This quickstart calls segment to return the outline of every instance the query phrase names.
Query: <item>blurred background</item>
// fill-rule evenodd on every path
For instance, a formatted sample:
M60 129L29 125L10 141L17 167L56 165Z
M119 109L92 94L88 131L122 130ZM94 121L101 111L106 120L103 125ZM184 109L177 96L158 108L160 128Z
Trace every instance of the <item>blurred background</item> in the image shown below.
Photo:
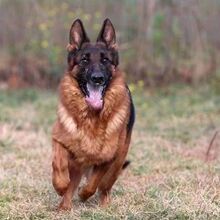
M98 0L89 1L75 0L66 0L62 1L54 0L45 1L41 0L0 0L0 76L1 86L13 88L32 86L49 88L56 87L63 73L66 69L66 46L68 42L68 32L74 19L79 18L84 22L87 32L91 39L95 40L103 21L107 16L111 19L116 28L122 68L126 71L128 80L134 84L150 86L166 85L171 83L180 82L196 84L215 78L213 84L220 84L219 56L220 44L220 0L208 0L124 0L118 1L108 0L104 1Z

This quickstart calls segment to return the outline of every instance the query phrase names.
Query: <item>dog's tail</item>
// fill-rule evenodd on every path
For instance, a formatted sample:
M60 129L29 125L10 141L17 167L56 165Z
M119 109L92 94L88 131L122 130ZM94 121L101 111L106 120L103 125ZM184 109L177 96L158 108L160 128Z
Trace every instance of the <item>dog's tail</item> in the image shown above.
M128 167L128 166L131 162L132 161L126 160L123 165L122 168L123 170Z

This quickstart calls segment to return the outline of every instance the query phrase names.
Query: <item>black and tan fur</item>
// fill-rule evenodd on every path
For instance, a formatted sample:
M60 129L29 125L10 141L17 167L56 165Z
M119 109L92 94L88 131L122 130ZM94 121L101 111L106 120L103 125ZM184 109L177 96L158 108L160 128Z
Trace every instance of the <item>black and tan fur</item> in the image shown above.
M71 209L72 205L72 197L74 192L77 188L83 175L87 175L87 183L80 189L78 194L82 201L86 200L95 193L98 188L101 205L106 205L109 201L110 190L117 179L123 166L127 165L126 158L130 142L133 124L134 124L134 108L129 90L125 82L123 73L118 69L118 52L116 46L115 32L112 24L109 19L105 20L97 40L95 44L90 43L83 27L82 22L78 19L73 24L70 31L70 41L68 47L68 70L63 77L60 86L60 94L57 117L52 134L53 156L52 166L53 170L52 175L52 179L53 185L58 194L63 197L58 209L64 210ZM95 74L95 87L101 88L102 94L101 100L98 98L98 105L97 110L93 100L91 105L86 102L86 98L91 91L87 88L91 78Z

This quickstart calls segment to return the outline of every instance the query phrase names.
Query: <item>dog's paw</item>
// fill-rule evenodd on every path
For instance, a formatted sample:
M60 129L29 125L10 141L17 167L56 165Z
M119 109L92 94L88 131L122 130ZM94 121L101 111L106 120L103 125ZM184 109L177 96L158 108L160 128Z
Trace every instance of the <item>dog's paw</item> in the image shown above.
M111 200L110 195L108 194L103 194L101 193L99 197L99 205L100 207L104 207L104 208L108 206L110 204Z
M65 202L63 199L57 209L57 211L70 211L72 208L72 202Z

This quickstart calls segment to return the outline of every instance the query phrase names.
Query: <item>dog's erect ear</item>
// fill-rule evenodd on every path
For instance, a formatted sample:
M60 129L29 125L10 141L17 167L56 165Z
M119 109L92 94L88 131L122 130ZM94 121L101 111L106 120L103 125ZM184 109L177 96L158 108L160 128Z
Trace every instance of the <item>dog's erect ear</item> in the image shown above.
M97 39L97 42L104 42L108 48L112 48L115 47L116 43L116 39L115 30L110 20L110 18L109 20L108 18L104 20L103 25Z
M97 39L97 42L104 42L107 47L107 48L111 50L112 60L113 65L117 66L119 63L119 59L117 47L116 42L116 37L115 30L110 20L108 18L104 20L103 25Z
M80 47L81 47L83 43L88 42L90 42L89 38L88 38L84 28L83 25L82 21L79 19L78 19L74 21L71 27L69 37L69 43L72 47L76 47L76 49L80 49Z
M72 70L75 64L75 58L77 50L78 49L80 49L84 42L90 42L89 38L88 38L82 23L80 19L78 19L74 21L71 27L69 35L69 44L67 45L68 57L68 69L71 70Z

